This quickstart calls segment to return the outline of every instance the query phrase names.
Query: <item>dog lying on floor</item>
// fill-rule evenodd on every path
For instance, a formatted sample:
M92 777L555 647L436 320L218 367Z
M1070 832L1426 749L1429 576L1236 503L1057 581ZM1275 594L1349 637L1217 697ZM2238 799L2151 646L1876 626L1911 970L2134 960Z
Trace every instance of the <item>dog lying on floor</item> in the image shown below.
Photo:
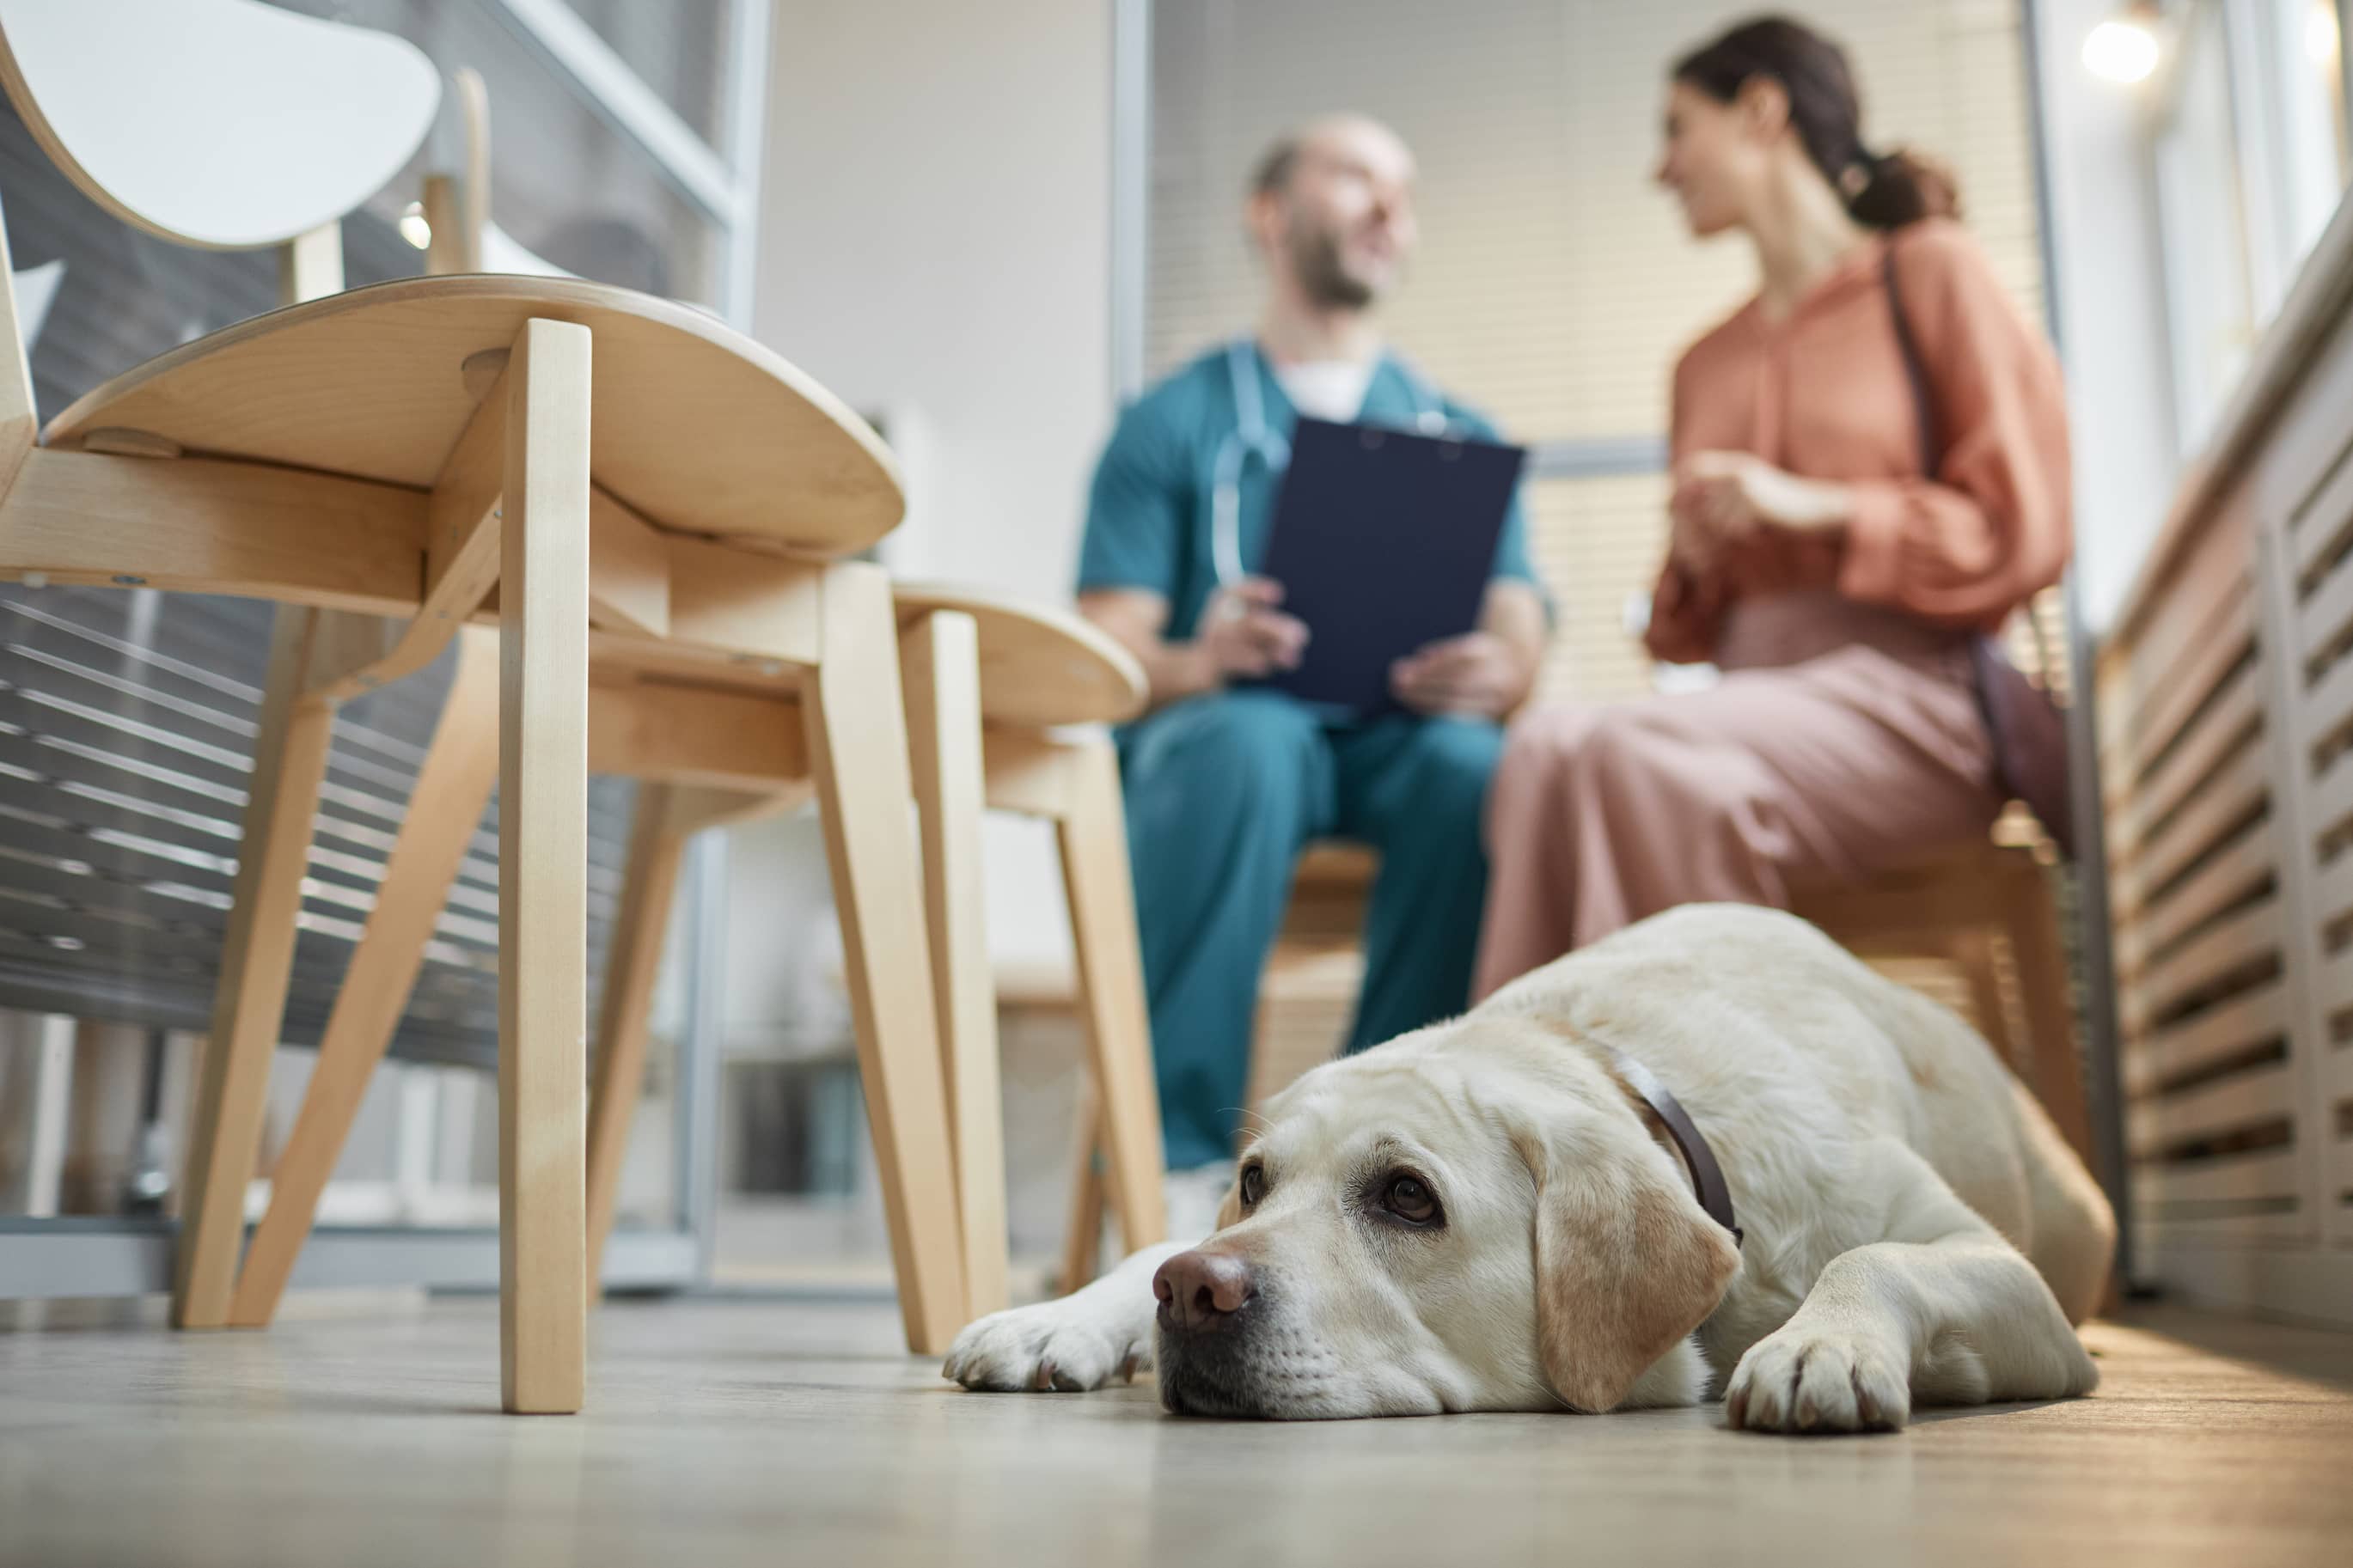
M1913 1405L2058 1398L2089 1393L2098 1373L2071 1328L2096 1306L2110 1266L2116 1225L2104 1195L2049 1120L1982 1039L1950 1012L1880 976L1796 918L1755 909L1702 905L1654 918L1523 978L1468 1015L1311 1071L1270 1103L1209 1240L1145 1248L1073 1296L981 1319L955 1342L944 1373L971 1389L1091 1390L1154 1359L1169 1412L1229 1416L1330 1418L1487 1410L1610 1410L1695 1404L1720 1387L1733 1427L1787 1432L1902 1428Z

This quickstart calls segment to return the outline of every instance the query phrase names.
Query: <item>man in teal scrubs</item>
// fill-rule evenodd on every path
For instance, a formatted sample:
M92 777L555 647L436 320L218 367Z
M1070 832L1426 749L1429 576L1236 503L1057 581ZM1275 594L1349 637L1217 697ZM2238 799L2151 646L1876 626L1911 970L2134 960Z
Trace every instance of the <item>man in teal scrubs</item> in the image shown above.
M1329 835L1370 844L1381 858L1366 930L1366 971L1347 1048L1355 1051L1464 1008L1485 887L1481 816L1505 716L1526 696L1539 666L1548 624L1515 501L1502 537L1478 629L1400 661L1391 685L1406 712L1341 722L1274 691L1229 686L1296 665L1307 628L1282 611L1282 586L1256 576L1290 432L1298 415L1416 429L1445 420L1451 433L1493 438L1492 429L1383 349L1374 310L1398 279L1416 241L1410 153L1385 127L1350 116L1318 121L1276 144L1262 161L1246 207L1249 232L1267 268L1268 298L1256 331L1176 372L1124 412L1094 477L1079 576L1082 609L1138 655L1150 677L1153 710L1120 737L1126 804L1171 1184L1171 1223L1208 1230L1193 1213L1225 1184L1247 1082L1258 982L1285 909L1295 857L1308 841Z

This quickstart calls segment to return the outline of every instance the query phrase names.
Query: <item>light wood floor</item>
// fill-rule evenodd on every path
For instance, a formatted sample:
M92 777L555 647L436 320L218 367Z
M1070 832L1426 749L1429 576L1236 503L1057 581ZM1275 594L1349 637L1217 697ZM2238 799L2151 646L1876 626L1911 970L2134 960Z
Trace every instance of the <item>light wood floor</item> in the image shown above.
M542 1563L1161 1563L1207 1568L1285 1563L1821 1563L2347 1564L2353 1550L2353 1338L2159 1312L2090 1331L2107 1384L2094 1399L2049 1407L1935 1414L1897 1436L1793 1441L1728 1433L1717 1407L1605 1417L1497 1415L1321 1425L1221 1424L1163 1418L1147 1383L1103 1395L985 1396L958 1393L895 1352L896 1315L887 1305L721 1300L608 1305L596 1318L589 1412L574 1419L498 1416L495 1305L466 1300L378 1319L288 1322L267 1334L174 1336L151 1329L0 1333L0 1559L13 1564Z

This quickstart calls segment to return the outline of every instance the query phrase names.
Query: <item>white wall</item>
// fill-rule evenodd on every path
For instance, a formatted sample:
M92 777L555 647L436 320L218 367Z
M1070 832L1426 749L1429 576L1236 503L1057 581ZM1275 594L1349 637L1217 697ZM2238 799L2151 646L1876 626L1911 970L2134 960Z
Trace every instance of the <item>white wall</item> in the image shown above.
M1089 469L1113 414L1109 365L1111 7L1102 0L894 0L885 5L800 0L778 9L765 158L754 333L884 426L908 474L910 519L885 545L885 559L902 576L975 584L1068 600ZM1050 837L1039 825L993 819L987 838L991 942L1001 962L1067 963L1068 933ZM824 876L807 826L788 821L743 831L737 877ZM786 975L746 956L732 965L730 1026L754 1032L790 1002ZM769 928L807 929L778 906Z
M2077 557L2085 615L2095 629L2109 624L2164 514L2178 478L2162 273L2143 118L2148 91L2096 79L2080 63L2083 39L2095 25L2116 15L2114 0L2038 0L2039 41L2057 273L2057 308L2067 374L2073 452Z
M779 12L765 171L754 332L853 404L911 431L913 510L892 559L905 574L952 578L1044 594L1068 594L1087 469L1112 416L1109 366L1110 7L1100 0L896 0L888 5L800 0Z

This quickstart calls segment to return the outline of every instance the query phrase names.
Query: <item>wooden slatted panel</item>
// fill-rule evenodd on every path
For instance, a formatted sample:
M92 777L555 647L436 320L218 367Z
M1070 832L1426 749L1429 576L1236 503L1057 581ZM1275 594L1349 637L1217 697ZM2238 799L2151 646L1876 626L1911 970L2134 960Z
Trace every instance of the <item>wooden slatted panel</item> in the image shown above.
M2111 785L2111 837L2120 854L2138 847L2159 823L2186 808L2192 794L2207 792L2224 769L2240 765L2248 755L2262 756L2265 745L2263 708L2251 658L2224 677L2214 700L2212 721L2172 752L2136 786L2128 777Z
M2137 974L2149 963L2168 962L2175 954L2193 949L2203 934L2249 901L2275 894L2276 837L2259 822L2244 830L2174 884L2147 920L2135 924L2128 940L2116 944L2117 964L2125 973Z
M2100 747L2103 779L2111 813L2144 790L2143 775L2175 731L2153 730L2153 705L2164 693L2180 689L2211 690L2211 675L2203 685L2190 668L2211 669L2215 660L2234 661L2252 646L2254 604L2251 591L2252 520L2235 492L2215 521L2197 535L2179 569L2168 574L2166 593L2147 605L2121 644L2112 645L2102 658Z
M2157 1163L2184 1144L2214 1142L2233 1139L2289 1118L2293 1110L2295 1084L2291 1064L2281 1059L2134 1106L2127 1119L2129 1150L2137 1160Z
M2348 428L2343 412L2353 405L2353 335L2340 327L2332 342L2320 351L2295 398L2281 413L2274 439L2270 477L2274 492L2286 498L2290 555L2298 586L2307 592L2326 568L2327 557L2343 550L2353 524L2353 428Z
M2289 526L2298 586L2307 596L2353 544L2353 447L2340 451L2335 463L2322 472L2306 501L2291 516Z
M2152 1028L2191 1016L2195 1010L2253 989L2282 967L2286 928L2279 899L2273 896L2200 930L2193 940L2178 945L2140 973L2118 975L2126 994L2120 1014L2129 1028Z
M2189 655L2152 679L2146 699L2134 704L2139 721L2127 742L2119 748L2115 762L2126 777L2137 780L2137 788L2160 792L2168 763L2184 750L2199 747L2207 726L2200 722L2227 699L2226 685L2256 655L2255 634L2250 613L2242 606L2204 628ZM2242 573L2229 590L2243 601L2252 592Z
M2313 1055L2311 1091L2319 1102L2307 1122L2322 1143L2319 1163L2323 1204L2333 1240L2353 1247L2353 425L2339 408L2306 416L2303 490L2287 513L2284 552L2295 569L2286 586L2298 665L2289 674L2300 851L2306 858L2302 914L2313 926L2306 938L2314 958L2308 1049ZM2348 331L2314 374L2353 394L2353 331Z
M2353 1237L2353 1047L2343 1038L2336 1038L2327 1059L2325 1091L2336 1136L2326 1173L2327 1197L2333 1200L2332 1235L2341 1247Z
M2293 1199L2297 1181L2296 1162L2292 1152L2271 1151L2219 1159L2184 1170L2158 1172L2149 1177L2145 1190L2160 1209L2175 1214L2187 1207Z
M2148 1099L2171 1087L2210 1077L2215 1068L2273 1048L2288 1037L2291 1016L2285 984L2275 978L2228 1001L2205 1008L2176 1023L2147 1030L2145 1048L2131 1054L2121 1067L2126 1094L2137 1100Z
M2258 633L2260 604L2249 557L2249 520L2232 511L2211 530L2128 642L2109 649L2102 673L2103 754L2127 1141L2135 1189L2135 1219L2145 1257L2161 1260L2166 1237L2225 1238L2250 1245L2289 1237L2314 1224L2311 1206L2296 1182L2295 1019L2281 813L2274 776L2276 743L2268 700L2277 671Z
M2119 920L2147 915L2172 898L2193 876L2207 857L2222 854L2246 833L2267 831L2263 820L2270 806L2271 783L2263 750L2253 746L2241 751L2185 797L2178 810L2158 821L2139 844L2120 844L2116 850Z

